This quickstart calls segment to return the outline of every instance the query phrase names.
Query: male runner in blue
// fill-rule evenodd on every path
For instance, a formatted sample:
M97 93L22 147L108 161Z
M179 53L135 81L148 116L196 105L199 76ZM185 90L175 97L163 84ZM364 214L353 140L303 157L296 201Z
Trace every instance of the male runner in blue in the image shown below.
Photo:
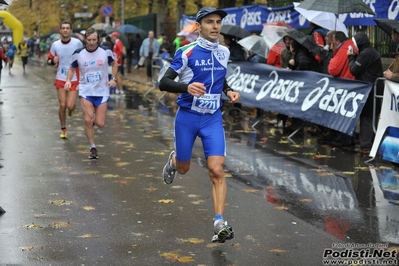
M222 121L222 93L223 91L232 103L236 103L240 98L240 94L232 90L227 84L225 77L227 70L227 65L230 53L227 47L221 46L218 39L222 25L222 19L228 14L224 11L211 7L201 8L195 17L200 35L196 41L178 49L170 66L161 80L159 87L163 91L182 93L177 99L178 109L175 119L174 142L175 150L170 153L168 161L163 170L164 181L168 184L172 183L177 173L184 174L189 172L193 146L197 136L201 138L212 185L212 194L215 216L213 242L222 243L234 237L234 231L224 220L223 216L227 192L227 187L223 169L226 154L225 145L225 136ZM179 83L173 80L179 75Z

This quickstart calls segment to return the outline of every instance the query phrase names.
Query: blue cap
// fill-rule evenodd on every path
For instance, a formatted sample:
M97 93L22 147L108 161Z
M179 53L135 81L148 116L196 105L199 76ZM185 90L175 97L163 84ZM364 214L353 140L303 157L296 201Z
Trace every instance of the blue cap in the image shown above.
M227 16L227 14L224 10L213 8L215 7L205 7L200 9L196 16L196 21L199 22L204 17L211 14L218 14L221 18L222 19Z

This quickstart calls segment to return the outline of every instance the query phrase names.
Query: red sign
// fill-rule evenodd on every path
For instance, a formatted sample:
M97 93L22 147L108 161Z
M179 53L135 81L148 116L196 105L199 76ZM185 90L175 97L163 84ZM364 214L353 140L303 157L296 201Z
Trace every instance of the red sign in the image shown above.
M112 16L114 12L113 7L109 4L105 4L101 6L101 14L105 17L110 17Z

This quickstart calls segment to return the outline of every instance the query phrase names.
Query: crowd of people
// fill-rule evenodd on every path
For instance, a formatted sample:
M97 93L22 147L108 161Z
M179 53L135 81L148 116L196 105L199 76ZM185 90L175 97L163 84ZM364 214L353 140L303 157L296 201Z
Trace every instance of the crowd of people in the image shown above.
M238 39L232 39L231 36L224 36L226 46L231 50L230 61L247 61L255 63L263 63L286 69L313 71L330 75L336 77L364 81L374 84L377 79L381 77L399 82L399 65L396 58L387 71L383 72L382 61L380 56L377 50L373 48L367 34L362 31L358 32L351 38L347 37L344 32L332 30L328 31L314 24L310 24L313 26L308 36L315 48L310 50L308 46L304 46L288 33L284 36L283 41L286 47L281 52L278 59L269 60L268 56L264 57L239 47L237 43ZM371 149L375 134L373 128L373 116L378 116L381 105L379 102L375 110L373 106L373 98L371 93L360 115L358 135L349 136L339 132L322 128L320 133L322 141L338 146L351 147L364 154L368 154ZM290 129L286 127L288 134L305 123L299 119L292 118ZM280 120L282 126L285 127L288 117L282 114L277 114L277 124ZM392 32L392 41L399 42L399 33L394 30ZM381 95L383 91L383 83L378 83L376 89L378 94ZM245 56L241 56L244 50L245 50Z

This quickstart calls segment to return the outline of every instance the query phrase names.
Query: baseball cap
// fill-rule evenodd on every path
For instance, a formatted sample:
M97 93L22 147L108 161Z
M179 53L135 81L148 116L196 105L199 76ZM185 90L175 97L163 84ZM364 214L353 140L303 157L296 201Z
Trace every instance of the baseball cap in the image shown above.
M112 32L109 36L114 37L112 36L119 37L119 33L115 31L116 32Z
M196 21L199 22L204 17L211 14L218 14L223 19L227 14L224 10L213 8L215 7L204 7L199 10L196 16Z

